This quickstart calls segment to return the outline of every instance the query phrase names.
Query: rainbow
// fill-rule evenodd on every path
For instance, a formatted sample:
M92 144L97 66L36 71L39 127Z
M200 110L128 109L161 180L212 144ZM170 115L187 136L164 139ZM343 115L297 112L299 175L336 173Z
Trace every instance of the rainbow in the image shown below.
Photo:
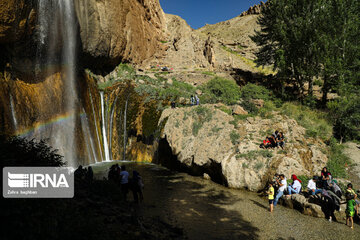
M58 115L45 122L36 122L34 126L29 127L25 129L22 129L18 131L16 131L15 135L22 137L28 137L32 135L35 131L42 131L50 126L55 125L60 125L66 123L66 122L71 120L77 115L74 111L69 112L64 114ZM85 112L81 112L77 114L80 117L86 117L86 113Z

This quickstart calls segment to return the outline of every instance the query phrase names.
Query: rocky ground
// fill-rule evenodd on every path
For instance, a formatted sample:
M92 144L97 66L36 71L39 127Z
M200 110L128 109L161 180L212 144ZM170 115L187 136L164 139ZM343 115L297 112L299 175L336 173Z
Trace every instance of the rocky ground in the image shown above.
M343 145L345 145L345 149L344 151L346 155L350 158L352 162L352 166L349 167L350 181L356 186L360 186L360 144L353 142L348 142Z

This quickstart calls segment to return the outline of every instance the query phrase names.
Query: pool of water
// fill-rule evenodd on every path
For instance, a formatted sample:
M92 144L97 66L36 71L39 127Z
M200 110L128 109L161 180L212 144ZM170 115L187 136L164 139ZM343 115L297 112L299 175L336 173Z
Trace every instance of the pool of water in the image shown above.
M183 229L185 236L189 239L317 239L360 239L360 226L356 224L354 231L345 225L345 221L335 222L330 222L325 219L316 218L304 215L297 211L280 206L276 207L273 213L268 212L268 205L267 200L260 197L255 193L247 191L228 188L198 177L193 177L183 173L178 173L153 164L142 164L130 162L116 162L120 165L124 164L131 175L132 170L137 170L142 176L145 184L144 193L144 202L137 207L138 214L145 216L157 217L168 223ZM94 173L97 178L106 177L108 168L114 163L106 163L93 165Z

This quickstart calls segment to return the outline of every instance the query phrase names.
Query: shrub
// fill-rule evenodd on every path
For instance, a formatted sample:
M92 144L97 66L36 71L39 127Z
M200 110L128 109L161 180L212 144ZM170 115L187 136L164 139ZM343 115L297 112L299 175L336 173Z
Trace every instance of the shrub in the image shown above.
M360 97L355 95L351 95L328 103L327 105L329 109L329 115L334 127L334 136L342 140L360 140Z
M0 134L0 158L1 166L60 166L64 166L65 164L61 155L57 154L57 150L54 149L48 146L45 140L37 141L33 139L32 140L28 140L24 138L16 137L8 137Z
M270 100L274 97L272 97L272 92L264 87L263 86L255 85L257 84L248 83L248 84L241 88L240 92L241 98L245 99L243 100L256 99Z
M126 64L119 64L117 68L117 77L123 80L131 80L135 79L136 74L136 70L130 65Z
M216 102L223 102L227 104L234 104L239 100L240 96L240 89L238 85L233 81L218 77L216 77L211 80L204 86L202 88L203 92L208 95L207 100L213 103Z
M344 146L340 144L339 145L333 137L330 141L330 155L329 160L327 166L330 172L332 173L333 177L340 177L342 178L347 177L347 173L346 166L350 164L351 163L349 158L344 154L343 149L344 151Z

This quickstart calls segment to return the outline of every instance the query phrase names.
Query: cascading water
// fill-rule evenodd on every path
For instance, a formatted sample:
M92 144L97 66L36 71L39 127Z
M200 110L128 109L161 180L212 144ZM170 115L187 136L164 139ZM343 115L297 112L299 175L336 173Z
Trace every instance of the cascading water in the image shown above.
M14 104L12 95L10 93L10 103L11 113L13 121L14 126L14 130L16 133L17 128L17 124L16 113L14 108Z
M97 120L95 112L93 100L92 95L90 89L89 90L89 96L92 109L94 121L95 128L97 139L98 145L99 143L99 149L102 162L103 160L102 147L101 145L99 133L97 125Z
M128 96L125 103L124 116L124 145L123 156L123 160L126 160L126 152L127 136L127 132L126 128L127 126L126 121L127 115L127 111L129 96L131 95L128 95Z
M81 124L85 141L87 150L88 157L91 159L92 157L92 162L98 162L97 156L95 150L95 148L92 136L90 130L88 118L86 114L84 109L83 108L83 113L81 117ZM90 151L91 148L91 153Z
M101 105L102 123L103 141L105 157L105 161L110 161L109 146L108 146L106 126L105 118L104 101L104 92L102 91L100 92L101 100Z
M111 157L112 159L112 134L113 124L113 120L114 116L115 108L118 98L119 95L116 95L114 102L113 102L110 116L109 127L109 148Z
M64 115L69 116L66 120L60 124L54 124L50 126L44 131L38 132L34 131L34 136L41 138L49 138L52 146L60 150L60 154L64 155L64 160L67 161L68 166L76 167L77 163L76 158L75 129L77 109L76 108L77 95L75 87L76 51L77 27L73 2L72 0L39 0L38 5L38 40L39 44L37 50L37 72L44 72L48 75L55 71L59 71L62 75L63 85L63 104L62 109L59 109L59 115ZM57 70L54 66L57 66Z

